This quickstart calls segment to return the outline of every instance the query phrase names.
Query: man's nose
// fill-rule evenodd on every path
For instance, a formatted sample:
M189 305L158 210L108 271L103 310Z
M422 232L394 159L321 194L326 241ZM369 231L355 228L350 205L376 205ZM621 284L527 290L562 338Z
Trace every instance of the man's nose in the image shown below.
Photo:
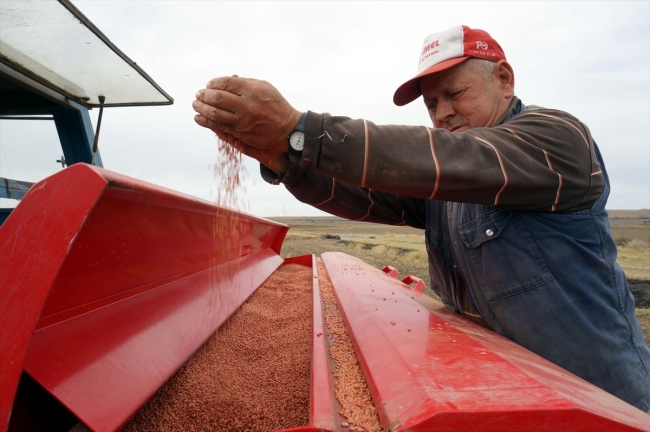
M445 121L455 115L455 111L452 103L448 100L443 100L442 98L438 102L436 108L436 127L440 127Z

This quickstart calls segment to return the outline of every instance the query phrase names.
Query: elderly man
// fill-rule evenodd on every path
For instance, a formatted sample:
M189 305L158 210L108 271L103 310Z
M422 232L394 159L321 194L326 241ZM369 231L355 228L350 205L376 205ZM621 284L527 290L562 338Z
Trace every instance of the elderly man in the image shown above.
M431 285L446 306L495 331L645 411L650 408L650 353L634 313L634 301L621 268L616 263L616 247L612 238L605 206L610 188L602 158L587 126L566 112L525 105L514 94L514 73L498 43L486 32L461 26L426 37L420 57L417 75L398 88L393 101L400 106L422 97L435 128L390 125L379 126L367 121L310 112L298 113L269 83L234 76L214 79L197 94L195 121L262 164L262 177L276 184L281 183L301 201L338 216L354 220L418 227L425 230Z

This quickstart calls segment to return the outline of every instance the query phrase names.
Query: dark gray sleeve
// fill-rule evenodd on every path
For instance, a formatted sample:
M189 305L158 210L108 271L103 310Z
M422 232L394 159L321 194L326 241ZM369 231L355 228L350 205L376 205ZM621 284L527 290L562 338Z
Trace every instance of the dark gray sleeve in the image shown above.
M363 221L401 226L406 225L418 228L424 228L424 203L422 199L398 195L355 186L334 178L320 171L302 166L292 156L290 166L282 181L286 187L298 200L328 213L351 220Z
M575 118L561 111L540 109L524 111L498 127L478 128L454 134L442 129L394 125L378 126L364 119L358 120L308 112L307 119L305 149L299 164L294 160L284 182L288 189L302 201L313 205L329 199L350 206L352 199L359 213L342 215L351 219L360 219L379 201L372 198L382 192L396 197L391 200L382 198L393 217L403 210L400 198L431 199L482 204L525 210L552 211L574 211L589 208L603 190L603 176L595 155L593 142L587 128ZM307 199L311 193L319 198ZM364 221L373 216L371 211Z

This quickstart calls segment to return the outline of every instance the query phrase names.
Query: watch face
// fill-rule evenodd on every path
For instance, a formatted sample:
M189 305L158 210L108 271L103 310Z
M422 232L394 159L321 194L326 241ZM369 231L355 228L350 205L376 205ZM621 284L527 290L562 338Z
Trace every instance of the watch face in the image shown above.
M292 148L293 149L297 151L302 151L304 147L305 134L304 133L299 131L295 131L290 137L289 142Z

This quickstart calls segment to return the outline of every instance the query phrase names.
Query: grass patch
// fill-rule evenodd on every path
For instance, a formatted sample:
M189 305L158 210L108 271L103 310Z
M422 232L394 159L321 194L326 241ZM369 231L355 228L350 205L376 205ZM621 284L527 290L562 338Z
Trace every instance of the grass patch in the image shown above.
M650 280L650 241L639 239L633 239L618 248L617 263L623 268L628 279L645 280Z
M650 308L636 308L635 313L636 317L640 324L642 328L644 335L645 342L647 346L650 346Z

